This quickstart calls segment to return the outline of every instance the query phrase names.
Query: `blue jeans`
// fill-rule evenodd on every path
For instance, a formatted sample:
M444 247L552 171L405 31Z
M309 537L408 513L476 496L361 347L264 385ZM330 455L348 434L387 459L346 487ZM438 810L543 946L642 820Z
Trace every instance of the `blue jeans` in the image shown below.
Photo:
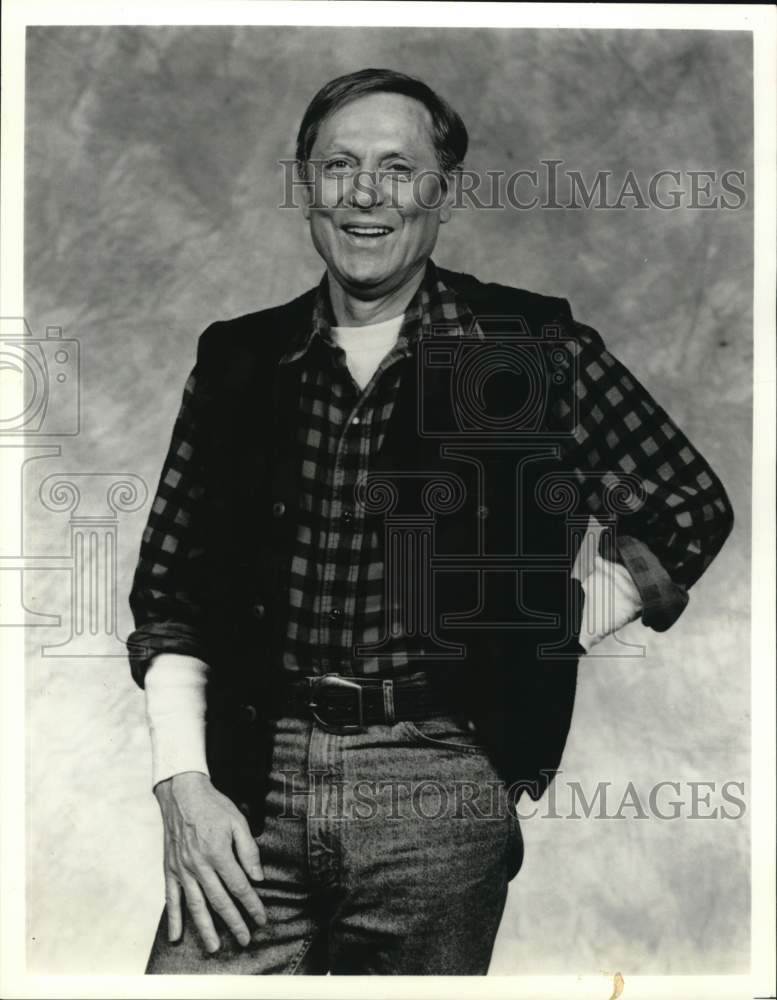
M510 881L522 864L523 846L518 819L507 805L505 788L481 745L466 723L448 715L420 721L368 726L363 733L332 734L311 721L288 717L275 721L264 830L257 839L266 879L256 886L270 919L246 948L239 946L215 914L214 921L222 939L221 949L214 955L206 953L187 914L181 941L169 945L163 913L146 971L152 974L332 974L481 975L487 972Z

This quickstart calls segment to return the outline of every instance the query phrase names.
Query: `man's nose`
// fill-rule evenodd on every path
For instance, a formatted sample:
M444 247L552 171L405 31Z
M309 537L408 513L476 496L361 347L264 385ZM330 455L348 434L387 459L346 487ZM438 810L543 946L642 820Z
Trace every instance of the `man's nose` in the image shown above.
M384 194L381 180L376 171L367 171L363 170L355 173L352 178L348 200L353 207L364 209L370 208L383 204Z

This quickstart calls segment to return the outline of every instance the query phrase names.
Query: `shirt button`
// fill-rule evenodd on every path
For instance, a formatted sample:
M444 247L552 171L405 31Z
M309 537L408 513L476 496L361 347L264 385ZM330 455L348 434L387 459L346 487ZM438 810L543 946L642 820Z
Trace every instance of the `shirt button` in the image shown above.
M280 500L273 503L272 511L275 518L281 518L285 513L286 507L283 501Z
M353 520L353 514L351 510L345 509L342 515L343 522L347 525L351 524Z
M265 605L261 603L258 603L253 606L252 611L253 615L256 619L260 621L264 619L266 614L266 610Z
M334 623L338 623L342 620L344 612L341 608L333 608L329 614L329 618L330 622Z

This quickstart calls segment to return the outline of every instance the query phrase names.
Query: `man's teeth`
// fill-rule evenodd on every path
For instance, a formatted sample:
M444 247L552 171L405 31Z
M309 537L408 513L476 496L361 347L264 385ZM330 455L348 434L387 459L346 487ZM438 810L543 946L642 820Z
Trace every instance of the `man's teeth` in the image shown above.
M387 235L392 231L389 227L373 226L344 226L346 231L355 235L374 236Z

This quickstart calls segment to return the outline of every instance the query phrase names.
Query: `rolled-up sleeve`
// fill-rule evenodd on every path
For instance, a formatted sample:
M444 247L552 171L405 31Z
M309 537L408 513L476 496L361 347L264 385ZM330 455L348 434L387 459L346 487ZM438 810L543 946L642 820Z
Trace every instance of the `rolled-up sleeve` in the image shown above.
M643 624L661 632L675 622L688 603L688 589L700 578L720 550L733 527L733 510L723 485L706 460L636 378L605 347L600 335L591 328L573 320L568 304L564 303L560 325L571 335L568 344L572 393L556 400L554 416L569 429L567 459L577 477L591 515L612 520L612 496L634 497L633 506L616 519L616 548L608 557L626 566L641 595Z
M207 393L204 377L196 364L187 380L155 495L143 534L129 598L135 628L127 640L130 669L137 684L143 688L146 672L154 656L161 652L185 654L209 662L209 653L202 628L203 570L202 510L203 506L202 431Z

